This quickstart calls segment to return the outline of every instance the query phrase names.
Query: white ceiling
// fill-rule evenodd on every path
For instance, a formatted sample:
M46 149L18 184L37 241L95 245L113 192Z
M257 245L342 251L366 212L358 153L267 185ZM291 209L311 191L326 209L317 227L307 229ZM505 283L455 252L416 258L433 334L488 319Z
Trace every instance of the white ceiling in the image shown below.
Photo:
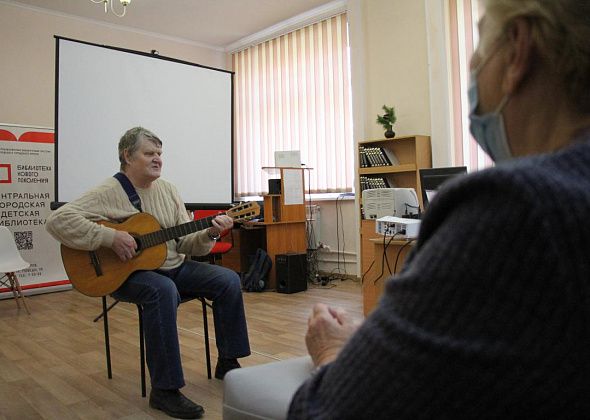
M10 0L6 2L92 20L129 27L137 30L150 32L191 42L195 44L226 51L237 42L254 34L316 8L325 6L334 0L131 0L124 18L118 18L110 12L105 15L103 4L93 4L90 0ZM115 0L116 9L121 11L119 1Z

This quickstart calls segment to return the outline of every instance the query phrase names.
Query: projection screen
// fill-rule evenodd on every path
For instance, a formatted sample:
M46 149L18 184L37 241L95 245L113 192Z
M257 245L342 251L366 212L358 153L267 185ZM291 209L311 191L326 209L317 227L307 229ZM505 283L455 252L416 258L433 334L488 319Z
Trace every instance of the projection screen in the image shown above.
M233 73L157 55L88 43L56 36L56 105L55 126L56 140L55 175L55 202L71 201L119 170L117 144L122 134L131 127L142 126L154 132L163 142L163 163L162 177L176 185L188 208L208 207L231 203L233 199Z

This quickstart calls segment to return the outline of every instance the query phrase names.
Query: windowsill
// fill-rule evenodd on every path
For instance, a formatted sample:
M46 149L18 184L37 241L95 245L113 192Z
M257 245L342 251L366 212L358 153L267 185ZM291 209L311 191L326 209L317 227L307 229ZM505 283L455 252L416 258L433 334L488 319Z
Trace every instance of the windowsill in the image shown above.
M345 201L354 200L355 198L354 193L324 193L320 194L311 194L311 198L307 193L305 197L306 202L310 200L313 202L324 201L333 201L338 200ZM263 196L247 196L245 197L240 197L240 201L263 201Z
M344 201L350 200L354 201L355 197L354 193L325 193L321 194L311 194L311 201L333 201L337 200ZM306 200L309 200L310 196L306 194Z

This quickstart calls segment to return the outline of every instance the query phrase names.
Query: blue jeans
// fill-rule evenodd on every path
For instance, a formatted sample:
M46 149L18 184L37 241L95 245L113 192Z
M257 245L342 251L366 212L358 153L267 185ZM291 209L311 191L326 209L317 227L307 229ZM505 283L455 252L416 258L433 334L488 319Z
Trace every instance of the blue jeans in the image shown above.
M171 270L139 271L132 274L119 289L111 295L118 300L143 305L144 332L146 345L146 358L151 380L152 388L167 389L178 389L185 385L181 363L177 324L177 308L182 298L203 297L212 301L216 341L219 357L228 358L238 358L248 356L250 351L240 280L235 272L224 267L192 261L186 261L179 267Z

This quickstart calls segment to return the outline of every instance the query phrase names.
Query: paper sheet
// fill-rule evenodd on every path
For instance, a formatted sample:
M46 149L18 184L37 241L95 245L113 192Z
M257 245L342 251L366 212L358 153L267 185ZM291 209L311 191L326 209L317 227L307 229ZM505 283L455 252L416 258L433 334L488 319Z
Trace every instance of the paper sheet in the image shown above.
M284 205L295 205L304 203L304 194L303 189L302 174L301 170L295 169L284 169L283 172L284 201Z

